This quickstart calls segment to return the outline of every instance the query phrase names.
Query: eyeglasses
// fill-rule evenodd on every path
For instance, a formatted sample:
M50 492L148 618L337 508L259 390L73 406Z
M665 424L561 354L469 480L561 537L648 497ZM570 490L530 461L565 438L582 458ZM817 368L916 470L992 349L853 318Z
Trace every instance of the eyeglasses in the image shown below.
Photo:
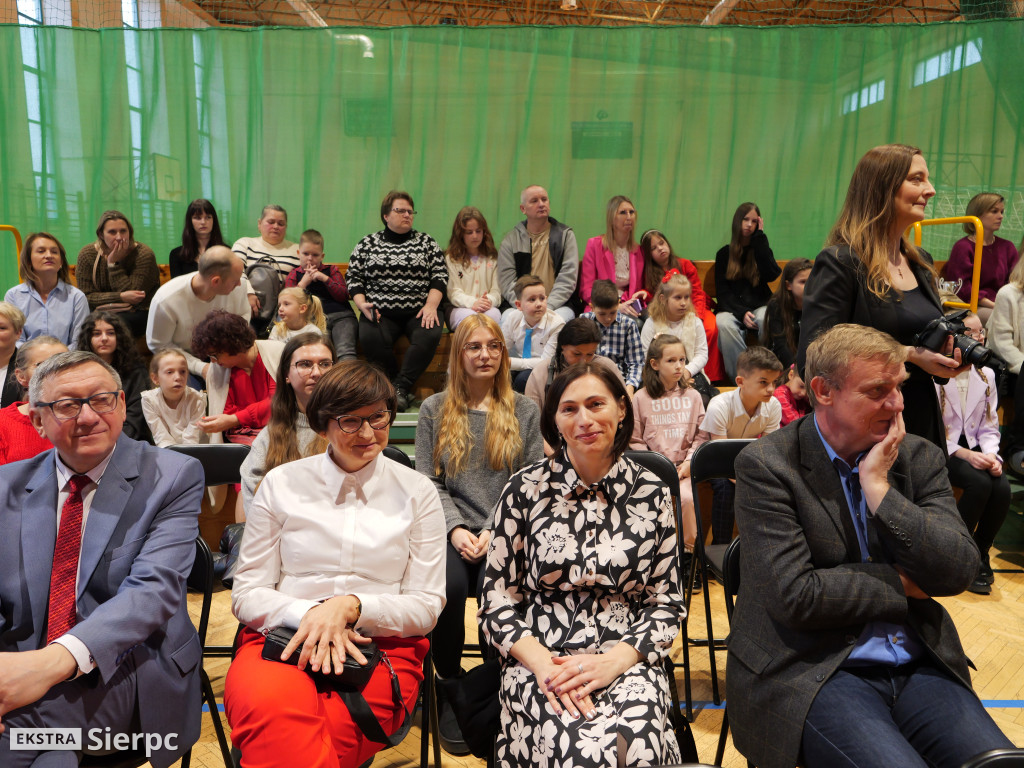
M417 214L417 211L410 209L392 208L392 212L401 216L405 215L414 216Z
M365 417L350 415L339 416L334 419L342 431L349 434L354 434L361 430L363 423L368 423L371 429L379 431L388 427L391 423L392 413L388 410L382 410Z
M50 402L37 402L33 404L37 408L49 407L56 419L63 421L71 420L79 416L83 407L87 403L96 415L111 412L117 407L119 391L99 393L86 398L65 398Z
M302 360L293 361L292 365L300 372L308 375L315 367L319 368L320 372L326 372L333 366L334 362L328 359L318 361Z
M484 348L489 355L500 355L504 347L503 341L493 340L485 344L477 342L471 342L464 345L463 350L472 355L479 354Z

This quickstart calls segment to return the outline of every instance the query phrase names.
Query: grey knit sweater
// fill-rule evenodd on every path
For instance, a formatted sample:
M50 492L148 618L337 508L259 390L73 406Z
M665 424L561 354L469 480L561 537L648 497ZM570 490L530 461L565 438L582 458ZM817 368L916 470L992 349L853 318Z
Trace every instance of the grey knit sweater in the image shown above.
M487 412L469 410L470 434L475 437L465 469L455 477L435 476L433 465L433 453L443 407L446 391L428 397L421 405L415 440L416 468L433 481L438 491L445 514L446 530L449 534L456 526L463 526L475 534L492 525L494 508L511 474L507 468L497 471L491 469L484 450L484 439ZM513 472L543 458L543 443L540 432L540 414L536 404L521 394L515 393L515 413L524 447L523 453Z

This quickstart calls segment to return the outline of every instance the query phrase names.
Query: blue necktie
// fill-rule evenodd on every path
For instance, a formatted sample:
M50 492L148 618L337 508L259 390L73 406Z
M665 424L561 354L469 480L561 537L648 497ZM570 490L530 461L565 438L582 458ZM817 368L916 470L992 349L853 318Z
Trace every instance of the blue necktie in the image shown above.
M523 351L522 356L524 359L532 357L532 334L534 329L526 327L523 345Z
M847 464L837 457L833 462L836 468L850 493L850 497L853 507L852 512L859 545L862 555L862 561L866 561L869 557L868 536L865 509L859 477L859 473L854 473Z

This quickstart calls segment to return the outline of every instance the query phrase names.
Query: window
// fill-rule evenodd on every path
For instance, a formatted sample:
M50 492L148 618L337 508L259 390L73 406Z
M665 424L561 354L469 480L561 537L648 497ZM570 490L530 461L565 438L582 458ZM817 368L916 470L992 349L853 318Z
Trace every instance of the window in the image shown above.
M210 115L206 95L206 84L204 80L207 76L207 70L200 35L194 33L193 38L194 66L194 85L199 148L200 178L203 196L207 198L213 198L213 180L211 150Z
M132 178L135 194L139 200L143 226L152 226L152 211L148 201L150 197L145 164L143 160L142 111L142 66L139 48L140 38L138 33L139 19L137 0L121 0L123 26L125 30L124 36L130 139L130 153L132 169Z
M57 186L53 153L54 131L48 81L43 75L39 45L40 40L34 28L43 24L42 0L17 0L17 21L21 25L20 34L30 150L37 203L41 214L50 220L57 217Z
M982 38L976 38L966 43L956 46L919 62L915 66L912 85L916 87L935 80L982 61Z
M841 112L845 115L881 101L885 98L885 80L881 79L860 89L847 94L843 98L841 108Z

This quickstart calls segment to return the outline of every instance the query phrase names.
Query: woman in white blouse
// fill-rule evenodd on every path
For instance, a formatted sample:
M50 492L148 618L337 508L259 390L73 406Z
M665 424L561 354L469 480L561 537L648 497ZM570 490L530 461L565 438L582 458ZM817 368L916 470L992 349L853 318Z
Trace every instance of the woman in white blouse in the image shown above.
M387 734L395 732L414 707L428 645L425 635L433 628L445 602L445 524L439 496L428 478L381 455L395 412L395 389L380 369L356 359L337 364L320 379L306 407L311 428L328 439L328 451L272 469L260 485L249 511L232 594L233 613L245 625L225 685L225 709L232 728L232 739L251 765L358 766L383 747L365 737L341 698L313 672L337 673L347 656L364 664L361 648L372 638L391 663L379 663L362 694ZM299 654L297 667L262 659L263 632L280 626L297 630L284 655ZM392 673L398 681L405 708L393 704Z

